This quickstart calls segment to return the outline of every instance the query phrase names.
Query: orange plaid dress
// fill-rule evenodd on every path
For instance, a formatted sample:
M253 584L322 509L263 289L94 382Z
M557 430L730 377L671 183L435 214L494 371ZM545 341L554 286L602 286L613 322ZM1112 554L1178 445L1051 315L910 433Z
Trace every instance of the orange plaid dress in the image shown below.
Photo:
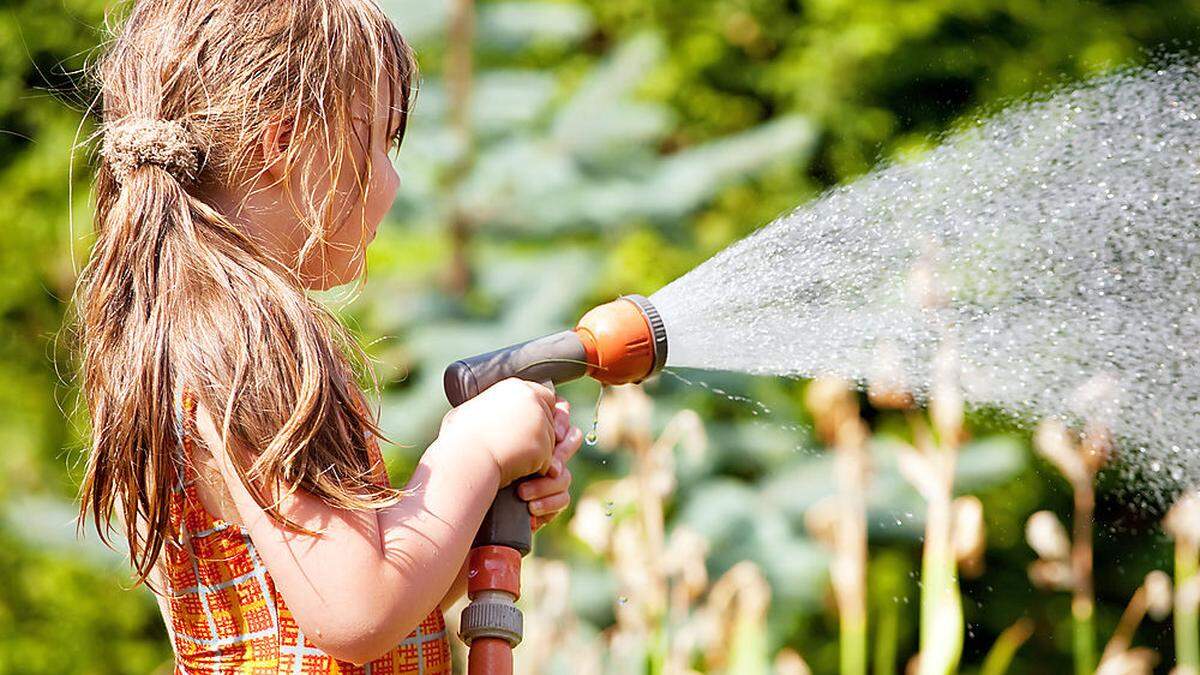
M385 675L408 673L435 675L451 673L451 656L441 609L436 609L406 638L378 660L359 666L336 660L309 643L290 612L244 527L211 517L199 499L190 462L179 461L179 480L171 498L170 515L183 543L164 546L165 573L162 588L169 617L167 622L176 658L176 673L300 673L304 674L331 673ZM195 428L195 400L185 393L176 409L176 430L187 458L192 456ZM379 458L379 447L372 437L368 448Z

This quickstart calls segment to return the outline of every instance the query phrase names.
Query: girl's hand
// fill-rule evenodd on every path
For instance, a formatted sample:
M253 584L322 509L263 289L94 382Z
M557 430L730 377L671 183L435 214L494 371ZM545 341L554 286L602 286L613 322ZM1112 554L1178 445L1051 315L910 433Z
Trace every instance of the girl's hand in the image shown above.
M532 478L521 483L517 490L518 496L528 503L528 507L533 520L534 530L552 520L570 504L568 489L573 477L566 463L580 448L583 437L581 430L570 425L570 407L568 402L558 398L554 407L554 426L556 443L549 467L542 477Z
M557 399L553 391L543 385L511 378L493 385L476 397L451 410L443 419L440 437L460 439L465 447L489 453L499 471L500 488L521 477L536 473L547 473L551 467L551 458L558 441L555 426L555 407Z

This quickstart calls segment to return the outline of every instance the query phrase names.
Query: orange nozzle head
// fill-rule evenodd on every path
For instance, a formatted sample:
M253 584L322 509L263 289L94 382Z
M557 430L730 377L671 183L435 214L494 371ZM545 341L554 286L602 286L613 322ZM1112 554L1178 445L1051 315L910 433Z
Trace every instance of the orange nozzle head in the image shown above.
M640 382L662 368L666 361L667 345L665 327L656 309L643 296L630 295L594 308L583 316L575 329L587 353L588 375L605 384L620 384Z

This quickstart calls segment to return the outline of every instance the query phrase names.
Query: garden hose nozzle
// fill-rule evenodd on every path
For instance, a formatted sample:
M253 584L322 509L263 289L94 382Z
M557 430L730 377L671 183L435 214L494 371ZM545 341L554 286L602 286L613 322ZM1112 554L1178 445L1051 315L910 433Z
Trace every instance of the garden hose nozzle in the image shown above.
M448 367L444 377L445 391L451 405L456 406L475 396L498 381L511 377L553 384L561 384L587 375L605 384L620 384L640 382L661 369L666 362L668 342L665 327L659 313L646 297L638 295L627 295L586 312L575 328L455 362Z
M647 298L632 294L587 311L575 328L455 362L444 371L445 393L452 406L458 406L500 381L511 377L557 385L588 375L604 384L638 383L663 368L667 357L667 335L661 316ZM469 674L509 675L512 671L512 648L522 640L522 615L515 602L519 595L521 557L530 550L532 539L531 519L525 503L518 497L515 483L500 490L475 536L469 561L468 594L472 602L463 612L459 634L471 648L468 665Z

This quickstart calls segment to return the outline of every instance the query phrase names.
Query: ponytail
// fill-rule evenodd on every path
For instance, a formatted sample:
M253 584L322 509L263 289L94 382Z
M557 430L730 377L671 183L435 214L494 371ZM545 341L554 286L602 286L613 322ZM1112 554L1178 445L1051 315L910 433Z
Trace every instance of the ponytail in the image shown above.
M109 543L109 513L121 513L139 581L150 573L149 558L137 559L137 551L158 553L170 528L167 503L176 472L171 449L175 445L172 397L175 376L169 364L173 336L169 308L177 291L171 282L178 261L179 232L187 218L187 197L175 176L162 164L147 164L124 172L118 189L113 171L102 172L98 179L99 205L97 238L92 257L81 278L85 389L93 422L93 443L81 492L81 509L94 517L102 539ZM147 525L140 533L138 523Z

